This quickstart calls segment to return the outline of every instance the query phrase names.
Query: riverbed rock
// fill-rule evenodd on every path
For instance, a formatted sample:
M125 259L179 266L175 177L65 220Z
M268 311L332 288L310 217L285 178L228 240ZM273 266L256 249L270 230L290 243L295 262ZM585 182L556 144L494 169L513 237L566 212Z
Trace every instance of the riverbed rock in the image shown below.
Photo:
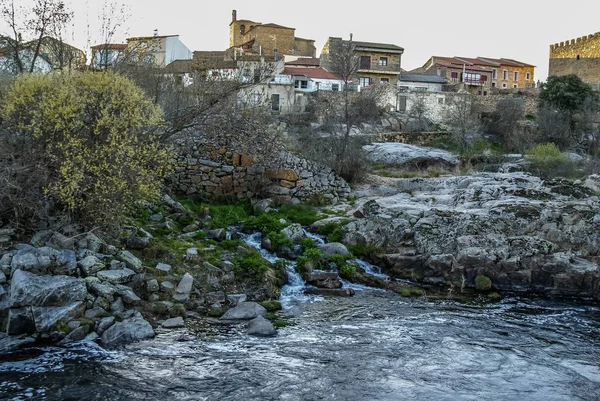
M33 337L25 336L10 336L5 333L0 332L0 355L5 355L16 351L29 345L33 345L35 343L35 339Z
M66 276L40 276L21 270L17 270L13 275L11 283L10 298L12 307L16 308L24 306L36 306L40 307L55 306L61 306L85 300L87 292L86 286L84 280Z
M31 309L35 324L36 332L40 333L52 331L60 321L64 323L68 321L82 316L85 310L85 304L82 302L76 302L64 306L52 307L32 307Z
M124 262L128 268L132 270L136 273L140 273L143 272L143 264L141 260L136 257L129 251L124 250L116 253L116 258L120 261Z
M329 243L318 245L318 249L322 252L325 257L335 255L350 256L352 255L348 250L344 244L336 242L331 242Z
M107 270L98 272L96 275L100 280L105 281L112 284L121 284L130 282L132 280L136 273L132 270L128 268L113 270Z
M99 259L95 255L90 255L79 261L78 265L82 272L84 276L88 276L93 275L105 268L105 264Z
M375 143L362 147L369 154L369 158L373 161L399 166L408 165L421 168L426 168L430 166L456 166L459 162L458 155L444 150L401 143L391 143Z
M115 323L115 317L113 316L103 317L98 323L97 330L98 335L100 335L100 336L109 328Z
M13 255L11 263L11 270L13 273L17 270L29 271L38 274L65 275L76 275L77 271L77 265L75 253L71 250L60 250L48 247L37 248L29 246L22 247Z
M164 321L161 325L164 328L170 329L181 328L185 327L185 323L182 317L174 317L176 318L171 318Z
M306 234L304 231L303 227L299 224L294 223L288 226L281 230L282 235L283 234L289 239L295 243L299 243L302 239L306 238Z
M101 343L106 348L114 348L138 341L154 338L155 334L150 323L145 320L139 312L131 312L122 322L117 322L106 330L101 337Z
M220 320L250 320L255 318L258 316L266 316L267 310L259 304L255 302L242 302L233 308L229 310L222 316L221 316Z
M173 301L181 303L186 303L189 301L191 292L193 287L194 278L190 273L186 273L181 279L176 289L175 295L173 297Z
M277 332L275 328L271 322L262 316L258 316L248 322L248 327L247 334L250 335L260 337L271 337L276 336Z
M325 288L330 289L341 288L342 284L338 276L338 272L331 272L318 270L314 270L304 276L307 284L314 286L318 288Z
M65 345L74 342L76 342L84 340L89 332L90 327L87 325L83 325L70 332L64 339L59 342L59 345Z

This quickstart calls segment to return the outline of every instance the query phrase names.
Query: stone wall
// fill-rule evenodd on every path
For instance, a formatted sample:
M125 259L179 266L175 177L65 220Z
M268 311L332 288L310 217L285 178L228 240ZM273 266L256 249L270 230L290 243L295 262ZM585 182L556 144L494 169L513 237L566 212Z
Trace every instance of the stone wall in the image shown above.
M600 32L594 34L554 44L550 46L550 53L549 76L559 76L573 74L579 76L582 80L591 85L596 89L600 89Z
M179 155L175 174L169 180L169 186L177 193L213 198L232 196L239 198L270 197L280 204L306 202L317 196L327 199L334 203L349 196L351 189L343 179L336 176L330 168L300 158L288 152L281 152L272 158L268 158L256 163L248 155L223 149L214 149L208 152L206 145L195 139L178 139L175 143Z
M373 137L373 142L387 142L404 143L420 145L421 146L430 144L441 138L448 138L452 135L448 132L422 132L417 134L413 134L404 132L387 132L378 134Z

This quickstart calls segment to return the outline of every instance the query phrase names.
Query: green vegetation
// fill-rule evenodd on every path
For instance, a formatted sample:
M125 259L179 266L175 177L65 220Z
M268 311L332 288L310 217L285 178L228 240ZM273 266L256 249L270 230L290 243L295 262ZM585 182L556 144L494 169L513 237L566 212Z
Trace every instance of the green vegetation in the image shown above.
M475 279L475 286L476 290L481 291L487 291L491 290L492 286L492 281L487 276L483 275L478 275Z
M169 311L171 316L176 316L185 317L186 315L186 310L183 304L175 303L171 308Z
M300 245L302 248L304 250L317 248L317 244L310 238L304 238L303 240L302 238Z
M271 242L272 249L276 251L285 247L292 248L294 244L293 245L293 241L284 234L280 232L269 232L266 238Z
M5 181L0 190L0 196L4 205L2 212L9 221L18 217L22 224L25 218L34 222L45 217L43 212L52 209L47 202L55 203L54 213L65 213L82 225L107 227L115 226L134 210L137 203L145 199L157 199L163 179L173 171L173 149L161 144L158 135L164 124L160 108L154 105L133 82L121 75L109 72L72 73L66 74L22 74L14 81L5 97L0 111L5 129L0 134L0 160L13 163L2 170L0 181Z
M238 255L233 262L235 266L234 270L235 274L243 277L254 278L262 278L271 266L270 262L263 258L258 251L252 250L244 254Z
M246 231L260 231L264 233L273 232L278 232L290 224L288 223L281 223L281 217L274 212L270 212L256 216L251 216L245 220L242 224L242 229Z
M307 267L306 265L309 264L318 269L318 268L322 267L323 263L323 253L319 250L315 248L310 248L305 250L303 254L297 258L296 270L301 273L305 272Z
M199 216L209 215L211 217L210 224L211 228L225 228L234 225L238 225L248 218L251 214L251 206L249 201L236 201L229 203L224 203L220 204L216 203L204 203L192 198L180 198L176 199L189 210Z
M226 309L224 308L212 307L208 310L207 314L209 317L213 317L217 318L220 317L226 313Z
M542 90L539 96L540 101L543 106L548 106L559 110L566 111L572 115L582 109L589 98L598 102L598 94L593 90L591 86L587 84L575 74L560 76L553 76L549 77L546 83L542 85Z
M356 257L364 257L368 259L372 259L374 255L378 254L385 253L385 249L384 248L371 245L363 244L359 244L352 246L348 246L348 250Z
M491 301L496 302L501 300L502 299L502 295L496 292L491 292L493 293L488 294L488 299Z
M351 279L356 273L356 267L348 264L344 264L339 270L339 275L343 278L347 279Z
M268 312L275 312L281 310L282 310L282 306L280 302L275 300L268 300L260 303L260 305L264 307Z
M570 161L567 154L560 151L557 145L553 143L546 143L535 146L527 152L527 156L531 163L531 168L533 172L543 178L552 178L561 176L565 178L570 178L576 175L575 163Z
M338 270L339 271L346 266L346 264L347 260L352 259L352 255L333 254L326 257L327 262L334 264Z
M327 236L330 242L342 242L344 233L341 227L349 222L349 220L343 220L339 222L331 222L319 227L317 231L319 234Z

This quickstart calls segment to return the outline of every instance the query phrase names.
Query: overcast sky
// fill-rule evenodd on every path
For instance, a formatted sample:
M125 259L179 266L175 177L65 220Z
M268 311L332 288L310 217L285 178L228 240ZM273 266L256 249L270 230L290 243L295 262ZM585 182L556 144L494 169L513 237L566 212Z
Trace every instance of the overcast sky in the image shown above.
M347 38L352 32L355 40L391 43L405 48L401 66L408 70L422 66L431 55L448 56L511 58L536 65L536 79L545 80L547 76L549 45L554 43L600 31L600 3L590 0L549 1L535 0L474 1L468 0L455 1L441 0L414 1L386 0L359 2L313 0L291 1L258 0L254 1L222 0L122 0L118 3L128 4L127 33L130 37L152 35L154 29L158 29L160 35L179 34L182 41L192 50L225 50L228 46L232 8L237 10L238 19L247 19L264 23L270 22L296 28L296 36L315 40L318 54L329 35ZM86 25L88 20L95 26L99 20L97 11L105 0L69 0L75 12L75 44L83 47L87 44Z

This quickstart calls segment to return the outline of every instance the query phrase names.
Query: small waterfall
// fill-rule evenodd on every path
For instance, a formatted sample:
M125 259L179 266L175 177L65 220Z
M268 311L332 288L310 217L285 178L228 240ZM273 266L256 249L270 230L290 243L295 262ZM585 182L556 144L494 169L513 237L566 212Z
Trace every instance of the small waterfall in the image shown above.
M263 249L261 244L262 234L258 232L249 235L245 234L241 234L240 238L249 245L259 251L262 257L272 263L282 260L285 260L288 279L288 283L282 288L280 298L279 300L284 308L288 308L293 301L312 300L319 299L321 298L310 295L305 295L304 291L306 284L302 277L296 270L296 262L283 259L279 257L275 254Z
M324 244L325 242L325 241L321 235L309 232L305 230L304 231L305 235L316 243L319 244Z
M380 268L358 258L354 260L365 272L374 276L386 279L387 279L391 278L387 275L382 273Z

